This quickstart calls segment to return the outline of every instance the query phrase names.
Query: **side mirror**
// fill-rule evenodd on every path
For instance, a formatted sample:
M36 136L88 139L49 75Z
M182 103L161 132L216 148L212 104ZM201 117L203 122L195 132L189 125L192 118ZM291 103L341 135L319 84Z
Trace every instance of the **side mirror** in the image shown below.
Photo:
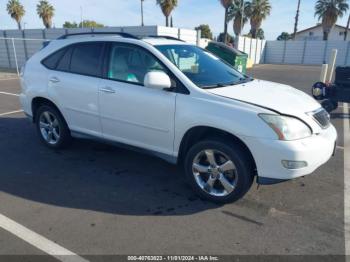
M162 90L166 89L171 88L171 80L169 76L165 73L160 71L152 71L154 72L150 72L145 75L144 82L145 87L154 89L158 89Z

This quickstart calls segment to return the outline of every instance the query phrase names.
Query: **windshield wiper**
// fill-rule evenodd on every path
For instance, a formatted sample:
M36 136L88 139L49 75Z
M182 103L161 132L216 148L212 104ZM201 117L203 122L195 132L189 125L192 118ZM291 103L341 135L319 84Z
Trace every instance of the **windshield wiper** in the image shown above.
M244 78L240 78L239 81L233 83L230 85L236 85L249 82L253 81L254 79L250 77L246 77Z
M215 88L224 87L230 86L237 85L249 82L254 80L253 78L249 77L245 78L241 78L237 81L225 83L219 83L214 85L202 86L200 87L203 89L211 89Z
M200 88L205 89L211 89L221 87L223 87L230 86L225 84L219 83L218 84L205 86L200 86Z

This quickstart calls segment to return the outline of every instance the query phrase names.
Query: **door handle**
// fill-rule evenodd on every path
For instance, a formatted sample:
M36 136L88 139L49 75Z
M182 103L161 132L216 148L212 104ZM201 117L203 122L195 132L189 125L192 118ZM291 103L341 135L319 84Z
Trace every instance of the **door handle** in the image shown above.
M103 87L105 88L101 88L100 91L102 92L112 94L117 92L112 88L110 87Z
M59 83L60 81L57 77L53 77L49 79L49 82L54 83Z

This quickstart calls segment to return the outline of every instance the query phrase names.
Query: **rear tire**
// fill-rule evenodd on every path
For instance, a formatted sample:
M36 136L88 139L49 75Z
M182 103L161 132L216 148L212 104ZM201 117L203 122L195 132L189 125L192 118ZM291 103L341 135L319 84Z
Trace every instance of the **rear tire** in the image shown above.
M61 149L67 147L70 143L72 138L71 137L70 131L66 122L61 114L55 107L48 105L43 105L38 108L36 115L36 126L38 134L40 139L44 144L50 148L55 149Z
M201 198L218 203L225 203L237 201L247 193L251 187L254 179L254 166L246 151L240 146L236 144L218 139L212 139L203 141L196 144L187 152L184 165L186 177L193 189Z

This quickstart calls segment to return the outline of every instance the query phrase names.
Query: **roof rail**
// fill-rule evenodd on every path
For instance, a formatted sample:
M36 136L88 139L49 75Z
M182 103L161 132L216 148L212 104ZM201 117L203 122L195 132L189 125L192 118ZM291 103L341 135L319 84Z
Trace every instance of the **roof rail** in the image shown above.
M142 38L148 38L146 37L153 38L162 38L170 40L174 40L178 41L185 42L185 41L175 37L170 36L158 35L149 35Z
M56 39L58 40L67 39L67 38L72 36L89 35L93 36L96 35L116 35L120 36L124 38L139 39L139 38L131 34L122 32L80 32L82 33L77 33L67 34L62 36Z

